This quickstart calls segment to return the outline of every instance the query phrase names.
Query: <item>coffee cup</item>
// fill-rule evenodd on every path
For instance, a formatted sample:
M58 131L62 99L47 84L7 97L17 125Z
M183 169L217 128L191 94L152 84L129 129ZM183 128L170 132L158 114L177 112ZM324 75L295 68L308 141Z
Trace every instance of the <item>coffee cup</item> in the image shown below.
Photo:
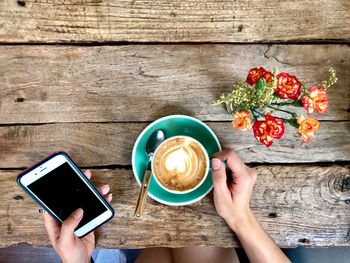
M188 193L200 187L205 180L208 174L210 164L208 154L202 144L192 137L182 135L171 137L160 144L153 155L151 167L152 169L153 177L160 187L171 193L180 194Z

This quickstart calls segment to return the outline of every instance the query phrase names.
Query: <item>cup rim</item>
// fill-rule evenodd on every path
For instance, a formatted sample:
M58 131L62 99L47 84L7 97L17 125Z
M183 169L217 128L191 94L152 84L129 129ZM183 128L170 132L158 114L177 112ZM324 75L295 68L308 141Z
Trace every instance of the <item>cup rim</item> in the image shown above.
M190 136L182 135L177 135L168 138L161 143L157 148L152 157L151 164L152 173L153 177L159 186L166 191L175 194L186 194L191 192L195 190L201 186L203 184L207 177L209 173L210 167L209 157L207 152L203 145L197 140L194 138ZM197 144L201 149L204 154L206 162L206 167L205 174L202 179L195 187L182 191L174 190L166 188L158 179L154 172L154 158L153 158L157 153L161 146L167 142L168 141L177 138L184 138L190 140L191 140Z

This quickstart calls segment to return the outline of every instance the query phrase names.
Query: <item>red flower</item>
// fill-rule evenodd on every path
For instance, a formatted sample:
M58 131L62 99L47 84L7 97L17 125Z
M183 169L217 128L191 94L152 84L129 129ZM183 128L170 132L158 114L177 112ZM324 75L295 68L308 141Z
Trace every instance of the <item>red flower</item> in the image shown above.
M267 124L265 121L256 121L253 126L254 135L257 140L262 143L266 145L266 147L267 147L271 146L273 142L272 139L273 139L269 134Z
M301 91L301 84L297 78L295 76L282 72L276 76L277 80L277 86L275 90L275 91L279 96L282 99L286 99L297 100L300 95Z
M314 86L310 88L310 92L309 96L303 96L302 98L302 102L303 106L307 111L308 114L311 114L315 109L319 114L323 114L327 111L328 107L328 100L326 90L323 88Z
M257 140L262 143L267 147L271 146L273 142L273 138L278 139L279 139L283 136L284 132L284 124L282 120L281 119L277 119L271 115L267 114L265 116L265 120L263 121L256 121L253 126L254 135Z
M273 74L262 67L258 67L260 68L252 68L248 73L246 80L247 83L252 86L256 84L260 78L264 78L266 81L266 83L268 83L272 80Z
M271 115L266 114L265 116L265 120L268 125L270 134L270 136L276 139L280 139L284 133L284 124L282 120L281 119L277 119L275 118Z

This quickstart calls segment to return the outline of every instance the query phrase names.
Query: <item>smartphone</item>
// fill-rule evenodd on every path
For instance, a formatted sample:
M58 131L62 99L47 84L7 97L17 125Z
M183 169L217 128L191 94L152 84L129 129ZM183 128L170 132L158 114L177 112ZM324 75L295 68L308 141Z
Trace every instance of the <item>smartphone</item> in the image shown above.
M84 211L83 218L73 233L78 237L83 237L95 229L102 224L114 217L114 210L98 191L90 181L66 153L62 152L57 152L24 171L17 178L17 182L40 206L61 224L73 211L81 207Z

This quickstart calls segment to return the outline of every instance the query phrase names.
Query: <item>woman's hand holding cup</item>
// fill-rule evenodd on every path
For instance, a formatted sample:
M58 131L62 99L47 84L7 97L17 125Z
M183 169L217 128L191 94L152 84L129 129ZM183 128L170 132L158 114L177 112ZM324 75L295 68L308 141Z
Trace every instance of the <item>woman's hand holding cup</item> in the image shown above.
M214 188L214 201L217 212L227 223L234 232L240 224L248 220L252 213L250 209L249 204L252 192L257 176L256 170L245 165L240 159L234 150L230 149L225 150L215 154L212 160L212 172ZM226 162L227 167L225 167L224 162Z

